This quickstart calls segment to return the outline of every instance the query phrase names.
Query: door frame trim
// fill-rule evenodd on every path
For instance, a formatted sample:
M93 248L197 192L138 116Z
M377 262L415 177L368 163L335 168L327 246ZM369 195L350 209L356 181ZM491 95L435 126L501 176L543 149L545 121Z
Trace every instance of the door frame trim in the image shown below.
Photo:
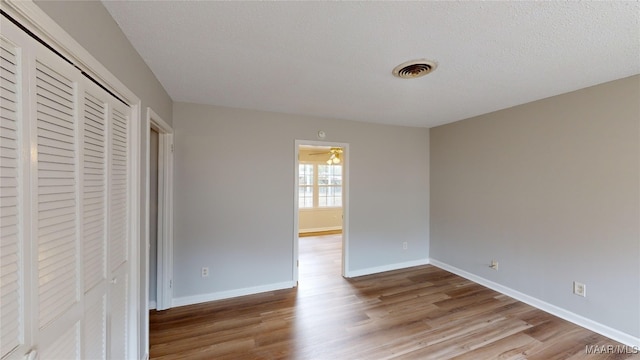
M170 308L172 300L173 248L173 150L173 128L151 109L147 107L146 126L146 170L145 179L146 183L145 212L145 226L147 230L145 235L146 255L146 301L148 314L149 276L149 254L150 242L149 233L150 211L150 129L154 129L159 133L158 154L158 204L157 259L156 310L164 310ZM145 325L148 326L148 317Z
M294 204L293 239L293 252L292 273L293 282L297 287L299 272L298 262L299 254L299 165L299 149L301 145L339 147L343 149L343 185L342 187L343 197L342 247L342 258L341 273L343 277L349 277L349 186L349 171L350 163L349 158L350 152L348 143L312 140L300 140L296 139L294 151Z

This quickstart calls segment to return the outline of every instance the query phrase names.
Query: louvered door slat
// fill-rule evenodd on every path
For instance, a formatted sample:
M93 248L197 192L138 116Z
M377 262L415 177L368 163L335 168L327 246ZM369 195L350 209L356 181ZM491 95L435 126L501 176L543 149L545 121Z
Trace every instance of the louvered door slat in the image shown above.
M56 259L55 255L71 247L66 241L67 237L74 234L75 229L71 228L59 232L53 233L47 238L47 242L41 246L42 250L47 252L47 256L44 256L40 258L43 267L47 265L46 260L52 258Z
M62 194L54 193L55 194L44 195L40 196L42 208L47 207L54 207L58 205L54 202L61 201L75 201L75 197L71 194L66 193Z
M16 77L16 73L14 70L17 66L16 64L11 62L17 60L15 54L6 53L6 56L12 58L12 60L6 60L4 50L0 51L0 52L0 59L1 63L0 66L2 73L0 77L3 81L3 87L8 86L13 86L15 89L17 86Z
M57 229L59 229L58 224L65 223L75 217L75 207L62 207L50 210L44 211L39 211L40 221L40 225L41 231L38 233L44 236L45 235L51 233L51 228L54 227ZM46 246L47 244L41 243L42 246ZM71 225L67 228L73 228ZM59 230L55 231L59 232Z
M5 88L5 87L4 83L0 88L0 102L4 103L5 102L9 103L4 107L13 111L17 110L14 105L18 102L17 94L14 92L16 91L11 91L11 89Z
M38 152L43 155L45 154L52 157L57 157L63 159L67 159L72 158L73 160L74 151L58 147L60 146L57 143L56 146L45 146L41 144L38 147ZM63 163L67 163L67 161L63 161Z
M121 112L114 108L111 119L111 147L111 174L110 178L111 184L110 190L111 212L110 239L110 263L111 269L115 269L127 259L127 170L128 117Z
M105 131L107 111L105 102L88 93L85 93L83 148L84 152L83 175L83 219L84 231L83 243L84 285L85 293L93 288L106 278L106 196L107 189L106 180L106 146Z
M0 157L6 159L6 161L10 162L14 164L17 162L18 154L17 149L3 146L4 147L0 147ZM10 144L5 144L8 145Z
M76 192L77 181L75 168L77 164L74 109L73 82L41 62L36 61L36 88L38 147L38 264L39 324L41 328L58 318L78 300L77 288L78 274L76 270L77 258L76 253L77 227ZM40 171L58 170L58 177L40 177Z
M19 198L21 190L20 165L20 148L19 117L18 108L22 104L19 93L19 80L17 76L19 60L16 48L4 39L0 39L0 77L2 84L0 91L0 223L0 292L2 296L0 300L0 357L7 355L23 343L24 325L22 315L24 311L24 300L21 293L24 285L23 278L24 264L21 255L21 250L23 238L20 232L20 203Z
M52 116L62 120L66 117L73 114L73 109L69 108L65 105L54 101L44 96L49 94L43 94L38 100L38 112ZM73 126L73 122L70 122L71 126ZM61 123L62 126L67 124ZM42 90L41 88L37 90Z
M18 144L17 140L11 137L17 131L10 128L3 123L10 121L15 123L18 120L9 120L4 118L4 114L0 111L0 115L3 121L0 125L0 148L9 150L17 154L17 150ZM18 155L6 157L8 158L15 159Z
M16 198L20 195L17 189L10 187L0 188L2 196L0 199L0 227L2 228L0 233L3 237L15 235L18 231L17 226L19 222L18 201Z
M17 110L18 109L14 106L16 105L10 101L8 101L2 100L4 101L0 101L0 111L16 112Z
M73 172L75 166L71 165L50 163L40 163L38 169L39 172L44 171L56 171L60 172L60 176L66 176L69 172Z
M42 234L38 237L40 238L42 242L51 242L56 241L56 240L61 238L65 238L74 234L75 230L75 229L71 228L63 229L57 226L56 231L55 231L48 234Z
M41 67L36 67L37 77L42 81L51 84L57 88L61 92L65 93L69 96L73 96L73 85L63 79L57 77L46 69Z
M98 133L95 128L91 125L85 122L85 142L90 145L89 149L94 150L102 151L104 147L103 141L104 135L103 133Z
M76 257L72 254L67 253L74 250L73 247L67 244L62 244L52 250L48 256L40 258L39 261L43 273L49 272L52 274L44 275L40 274L40 279L54 276L58 279L62 280L68 276L74 278L77 274L66 274L66 269L74 270L74 264L70 263ZM56 282L48 281L39 287L44 291L55 288Z
M43 81L39 81L37 87L37 91L45 98L62 106L70 111L74 110L73 102L69 101L68 97L72 95L72 93L61 92L59 88L47 82L40 78Z
M85 155L88 157L87 162L94 163L103 164L104 160L104 146L99 145L100 140L92 138L91 134L85 134ZM98 138L97 134L92 136Z
M104 114L104 111L103 104L99 102L92 102L92 101L85 98L85 115L87 119L91 119L91 120L100 122L100 120Z
M65 123L61 122L61 117L57 116L50 111L45 108L40 108L39 106L37 114L39 119L43 122L42 127L44 129L58 133L66 134L65 129L69 129L69 125Z
M6 77L2 75L3 80L7 79L7 81L15 83L14 78L15 74L15 70L16 64L12 63L3 57L0 60L0 68L2 72L6 74ZM13 57L15 61L15 54L10 54L12 55L7 55Z

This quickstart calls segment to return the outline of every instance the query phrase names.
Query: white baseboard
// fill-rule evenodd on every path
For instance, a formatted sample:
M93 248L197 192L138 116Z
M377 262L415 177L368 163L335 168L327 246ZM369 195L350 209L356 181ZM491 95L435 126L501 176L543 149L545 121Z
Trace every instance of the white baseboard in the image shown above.
M313 228L301 229L300 228L299 233L319 232L329 231L342 230L342 226L336 226L332 227Z
M247 288L236 289L232 290L190 296L175 298L172 299L172 306L176 307L197 304L212 301L225 299L271 291L291 288L295 287L295 282L288 281L284 282L271 284Z
M541 300L486 279L469 272L447 264L434 259L430 259L429 263L437 267L450 272L484 286L499 292L551 314L585 328L617 341L625 345L636 348L640 346L640 338L631 335L612 328Z
M368 268L352 271L347 271L345 277L349 278L367 275L389 271L407 268L417 266L425 265L429 264L429 259L419 259L421 260L407 261L409 262L398 263L381 266Z
M149 301L149 310L153 310L157 308L157 306L156 301L152 300L153 301Z

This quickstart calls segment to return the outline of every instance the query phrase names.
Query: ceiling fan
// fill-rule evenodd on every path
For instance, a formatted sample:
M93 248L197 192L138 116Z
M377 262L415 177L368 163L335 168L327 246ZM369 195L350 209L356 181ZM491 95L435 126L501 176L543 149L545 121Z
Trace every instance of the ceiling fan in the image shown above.
M330 165L333 164L339 164L341 161L341 156L343 152L342 148L337 147L333 147L329 149L329 151L318 153L312 153L308 155L330 155L330 156L326 163Z

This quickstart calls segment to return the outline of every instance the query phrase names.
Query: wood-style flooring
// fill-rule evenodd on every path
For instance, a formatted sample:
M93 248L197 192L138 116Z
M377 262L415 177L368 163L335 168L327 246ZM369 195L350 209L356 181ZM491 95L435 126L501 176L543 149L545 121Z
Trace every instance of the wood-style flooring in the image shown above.
M150 351L151 359L379 359L542 359L639 359L639 354L586 354L586 345L622 345L609 339L455 275L430 265L349 279L341 278L341 235L300 238L300 268L298 288L277 291L160 311L152 311L150 317Z

